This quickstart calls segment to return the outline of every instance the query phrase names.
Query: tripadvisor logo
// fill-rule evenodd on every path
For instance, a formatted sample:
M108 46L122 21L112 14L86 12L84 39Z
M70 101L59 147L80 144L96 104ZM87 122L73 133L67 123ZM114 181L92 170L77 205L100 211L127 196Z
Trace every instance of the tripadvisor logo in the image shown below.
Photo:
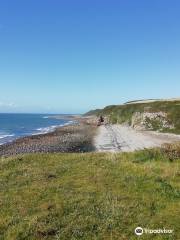
M144 228L144 229L141 227L137 227L135 230L135 234L139 236L143 234L143 233L148 234L171 234L173 233L173 229L164 229L166 228L160 229L150 229Z
M141 235L143 234L143 229L141 227L137 227L135 230L135 234L140 236Z

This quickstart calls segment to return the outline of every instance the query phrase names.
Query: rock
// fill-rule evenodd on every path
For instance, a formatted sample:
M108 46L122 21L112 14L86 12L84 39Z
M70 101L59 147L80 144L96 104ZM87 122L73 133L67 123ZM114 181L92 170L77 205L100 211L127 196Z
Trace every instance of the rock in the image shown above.
M144 113L137 112L133 114L132 118L131 125L134 129L141 130L160 130L160 131L164 129L173 129L174 127L174 125L169 122L168 119L167 115L165 112L159 111L161 112L142 112Z

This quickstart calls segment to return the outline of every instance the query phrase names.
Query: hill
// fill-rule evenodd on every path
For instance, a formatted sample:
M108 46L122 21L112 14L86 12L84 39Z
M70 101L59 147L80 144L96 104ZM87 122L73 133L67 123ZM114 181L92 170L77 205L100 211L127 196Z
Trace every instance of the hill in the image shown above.
M119 124L125 123L135 128L150 130L157 130L163 132L169 132L173 133L180 134L180 99L156 100L140 100L132 102L127 103L122 105L114 105L108 106L103 109L88 112L87 115L94 115L99 116L101 115L106 116L111 123L121 123Z

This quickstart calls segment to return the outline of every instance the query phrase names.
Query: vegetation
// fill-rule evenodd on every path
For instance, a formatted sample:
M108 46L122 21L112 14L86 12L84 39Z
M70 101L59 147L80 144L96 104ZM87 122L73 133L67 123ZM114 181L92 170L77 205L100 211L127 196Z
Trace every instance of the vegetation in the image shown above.
M8 158L1 158L0 163L0 239L11 240L50 239L61 239L59 240L76 239L90 240L94 239L121 240L138 239L134 233L134 229L138 226L154 229L160 228L173 229L173 234L143 234L140 239L180 239L179 225L180 219L180 190L179 192L180 183L179 179L180 175L178 171L180 156L180 147L178 144L172 146L166 145L161 149L157 149L145 150L132 153L120 153L116 154L104 153L80 153L58 154L32 154Z
M138 112L142 113L146 111L147 112L159 112L161 111L167 113L167 118L169 123L174 125L174 129L163 129L164 132L171 132L180 134L180 100L176 100L174 101L160 101L144 103L132 103L121 105L116 105L108 106L103 109L89 112L91 114L108 116L110 122L113 123L122 123L127 122L125 123L131 124L132 117L134 113ZM161 128L161 124L156 122L151 123L155 127L154 130L159 130L157 129Z

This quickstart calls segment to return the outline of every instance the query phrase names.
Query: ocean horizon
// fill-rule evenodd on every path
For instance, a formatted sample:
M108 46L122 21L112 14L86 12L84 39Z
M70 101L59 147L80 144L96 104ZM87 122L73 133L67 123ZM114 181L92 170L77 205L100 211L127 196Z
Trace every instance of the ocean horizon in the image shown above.
M54 114L22 113L0 113L0 145L10 142L21 137L29 136L34 135L43 134L54 131L56 129L55 128L67 125L73 122L71 121L73 120L65 119L64 116L68 116L73 114ZM54 117L58 115L58 118Z

